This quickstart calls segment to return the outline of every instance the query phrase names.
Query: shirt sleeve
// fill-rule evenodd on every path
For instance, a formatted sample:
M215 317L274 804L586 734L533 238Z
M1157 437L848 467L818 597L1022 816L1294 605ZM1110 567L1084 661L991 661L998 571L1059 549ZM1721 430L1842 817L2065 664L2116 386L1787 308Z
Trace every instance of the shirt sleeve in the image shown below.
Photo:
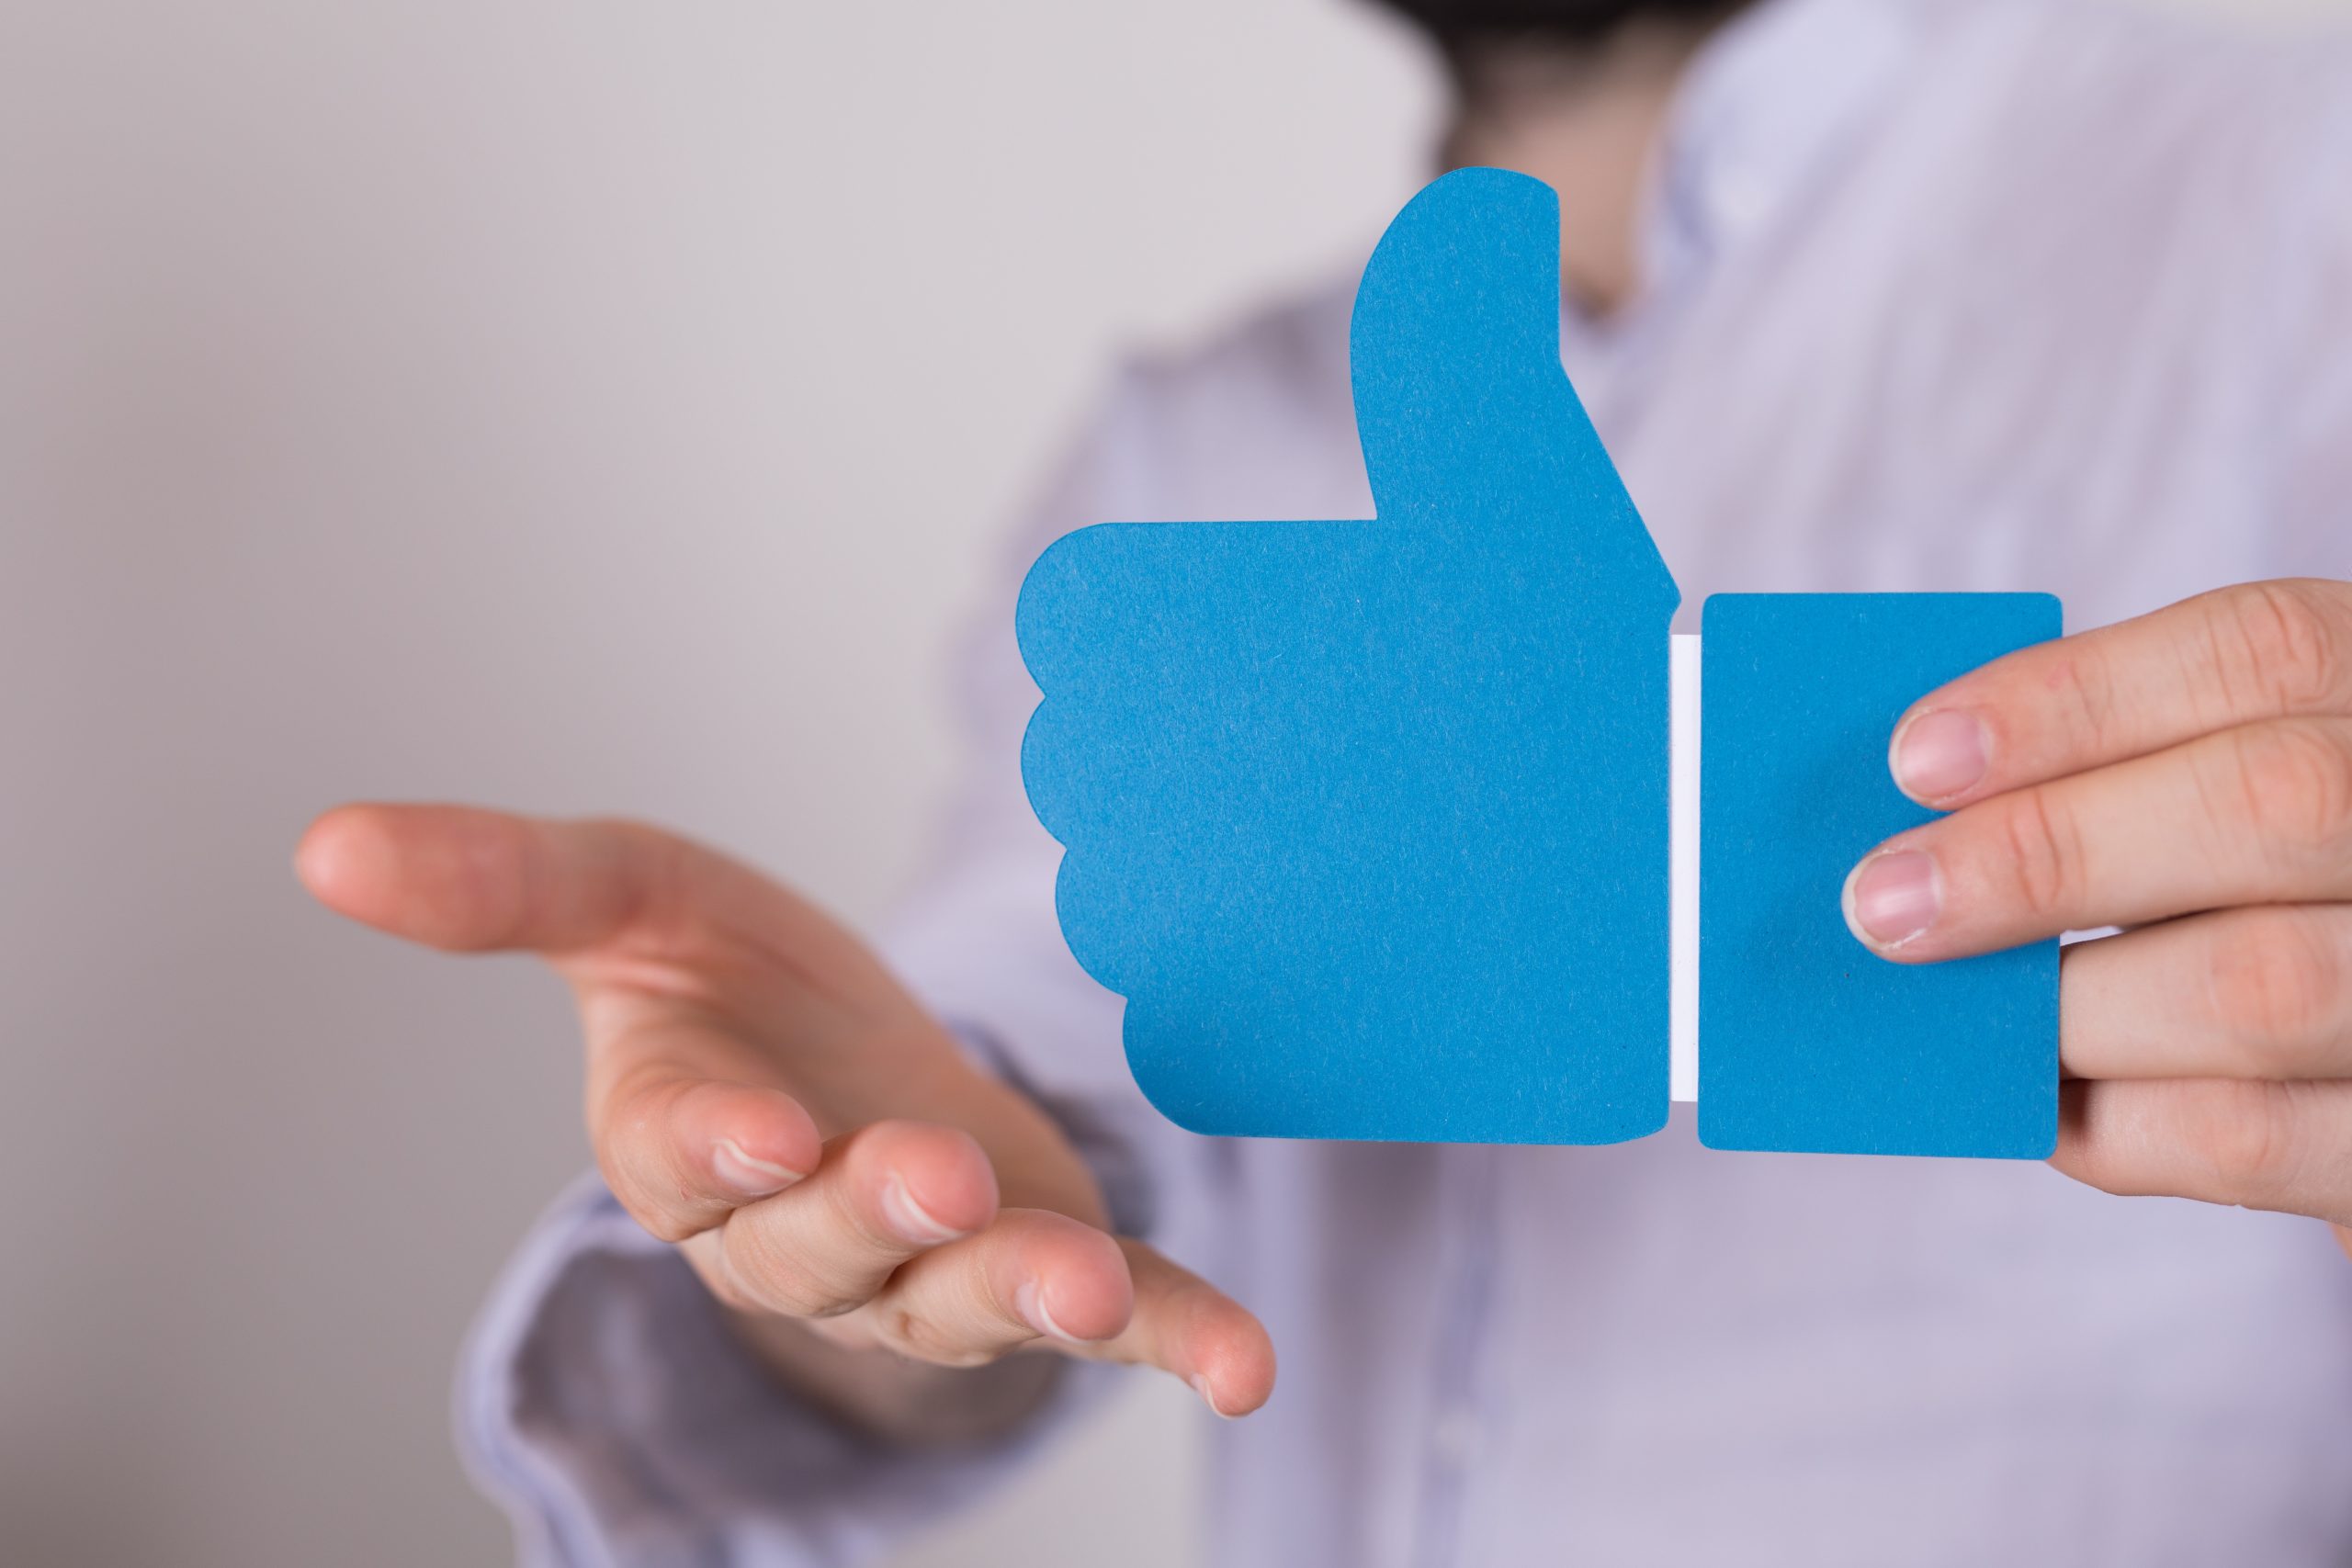
M1073 1363L1036 1417L985 1448L919 1449L893 1445L852 1430L793 1394L744 1350L681 1255L638 1226L591 1173L558 1201L516 1253L474 1326L461 1364L456 1414L460 1449L474 1481L504 1507L515 1529L519 1562L569 1567L699 1563L787 1568L868 1562L1011 1473L1092 1402L1114 1369Z
M681 1256L635 1224L592 1172L564 1195L528 1235L476 1322L459 1371L456 1411L460 1445L476 1482L509 1511L525 1562L584 1565L708 1562L780 1568L865 1562L1002 1480L1090 1404L1117 1370L1073 1363L1039 1415L998 1442L953 1450L900 1448L855 1432L797 1395L748 1354ZM1170 1185L1182 1180L1186 1139L1150 1111L1125 1071L1119 1043L1120 1002L1080 972L1058 937L1051 891L1060 852L1028 812L1018 773L1019 735L1036 699L1013 644L1012 610L1021 571L1051 537L1089 522L1145 512L1140 420L1131 378L1122 381L1020 532L956 662L971 763L934 851L935 869L881 942L884 954L975 1055L1035 1097L1057 1119L1101 1179L1116 1225L1126 1234L1154 1235Z

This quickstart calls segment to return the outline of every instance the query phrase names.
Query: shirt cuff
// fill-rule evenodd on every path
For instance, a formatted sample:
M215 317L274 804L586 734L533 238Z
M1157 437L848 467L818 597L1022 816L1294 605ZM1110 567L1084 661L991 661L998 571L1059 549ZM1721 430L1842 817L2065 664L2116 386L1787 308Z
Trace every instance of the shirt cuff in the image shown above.
M683 1257L637 1225L593 1173L571 1187L526 1237L473 1327L460 1366L456 1414L459 1445L474 1480L510 1513L521 1562L576 1567L689 1562L786 1567L866 1562L989 1489L1091 1404L1114 1369L1073 1363L1042 1410L1003 1438L983 1446L913 1450L855 1432L796 1395L749 1354Z

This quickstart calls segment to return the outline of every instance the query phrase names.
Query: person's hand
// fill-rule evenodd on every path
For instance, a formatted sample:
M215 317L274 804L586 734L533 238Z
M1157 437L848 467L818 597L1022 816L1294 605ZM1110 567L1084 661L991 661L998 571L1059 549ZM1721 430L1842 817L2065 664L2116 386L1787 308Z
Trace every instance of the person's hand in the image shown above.
M2132 621L2015 652L1920 699L1896 727L1889 758L1897 784L1922 804L1953 812L1875 848L1848 878L1845 910L1857 937L1886 959L1920 964L1990 951L2072 931L2120 925L2126 932L2064 949L2061 1001L2064 1100L2056 1167L2115 1193L2178 1195L2326 1218L2352 1251L2352 584L2284 580L2221 590Z
M1254 1411L1271 1393L1274 1361L1265 1332L1243 1308L1137 1241L1111 1236L1097 1182L1034 1103L978 1069L856 939L801 898L749 869L683 840L629 823L539 821L455 807L357 807L329 812L307 831L296 857L301 880L334 910L444 951L535 951L571 985L586 1040L588 1126L601 1169L618 1201L653 1235L675 1243L772 1363L808 1390L876 1428L913 1438L956 1435L1011 1420L1042 1394L1044 1358L1025 1358L997 1374L998 1395L971 1397L988 1380L931 1368L973 1368L1030 1347L1159 1367L1189 1382L1220 1415Z

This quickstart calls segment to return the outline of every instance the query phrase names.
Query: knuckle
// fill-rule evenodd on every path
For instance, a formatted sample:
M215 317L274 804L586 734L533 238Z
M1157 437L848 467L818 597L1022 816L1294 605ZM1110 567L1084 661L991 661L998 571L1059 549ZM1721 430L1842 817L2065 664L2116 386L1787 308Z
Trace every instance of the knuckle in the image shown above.
M664 1063L648 1058L625 1067L599 1088L592 1082L587 1123L593 1145L608 1157L634 1165L637 1152L660 1135L665 1113L675 1102L682 1088Z
M2039 919L2056 918L2079 905L2086 881L2085 852L2079 826L2046 785L2018 792L2003 808L1999 822L2015 897L2024 912Z
M2120 723L2120 700L2112 658L2092 642L2079 645L2060 670L2057 679L2074 710L2075 725L2091 750L2103 754L2114 749L2129 727Z
M2341 725L2306 719L2279 721L2234 729L2230 753L2247 813L2276 848L2293 858L2344 847L2352 838L2352 741Z
M2352 674L2347 672L2344 612L2327 585L2307 581L2285 580L2254 583L2225 597L2227 629L2243 656L2243 668L2255 686L2247 694L2273 711L2290 713L2322 709L2341 699Z
M669 1110L678 1097L673 1087L653 1081L650 1073L634 1072L623 1077L591 1108L587 1128L608 1187L623 1206L650 1234L665 1242L678 1242L704 1228L710 1221L664 1154Z
M2288 1071L2295 1046L2320 1037L2334 1027L2347 1006L2347 981L2336 946L2312 919L2288 908L2253 913L2226 922L2211 949L2209 982L2214 1012L2226 1031L2254 1051L2257 1066Z
M723 1232L728 1269L765 1310L791 1317L823 1318L837 1316L863 1304L859 1296L809 1267L808 1260L761 1225L730 1222Z
M2229 1201L2260 1208L2291 1188L2304 1156L2291 1086L2265 1082L2242 1082L2216 1086L2219 1092L2204 1100L2200 1122L2191 1134L2210 1163L2220 1193Z
M910 1359L949 1368L971 1368L990 1364L1004 1353L1001 1347L976 1342L971 1337L955 1333L932 1317L906 1306L893 1306L878 1313L875 1328L882 1345Z
M612 912L615 928L631 932L637 943L658 952L693 922L692 900L685 896L694 848L688 840L642 819L626 817L599 817L582 824L602 835L625 854L634 873L621 884L622 906Z

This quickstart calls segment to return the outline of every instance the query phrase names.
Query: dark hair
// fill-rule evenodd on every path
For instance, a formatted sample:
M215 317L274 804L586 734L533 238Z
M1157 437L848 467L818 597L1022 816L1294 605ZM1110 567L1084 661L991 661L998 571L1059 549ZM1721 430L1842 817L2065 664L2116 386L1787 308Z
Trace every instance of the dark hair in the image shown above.
M1637 19L1706 23L1737 7L1737 0L1374 0L1375 4L1406 18L1449 50L1469 42L1510 38L1565 43L1596 42Z

